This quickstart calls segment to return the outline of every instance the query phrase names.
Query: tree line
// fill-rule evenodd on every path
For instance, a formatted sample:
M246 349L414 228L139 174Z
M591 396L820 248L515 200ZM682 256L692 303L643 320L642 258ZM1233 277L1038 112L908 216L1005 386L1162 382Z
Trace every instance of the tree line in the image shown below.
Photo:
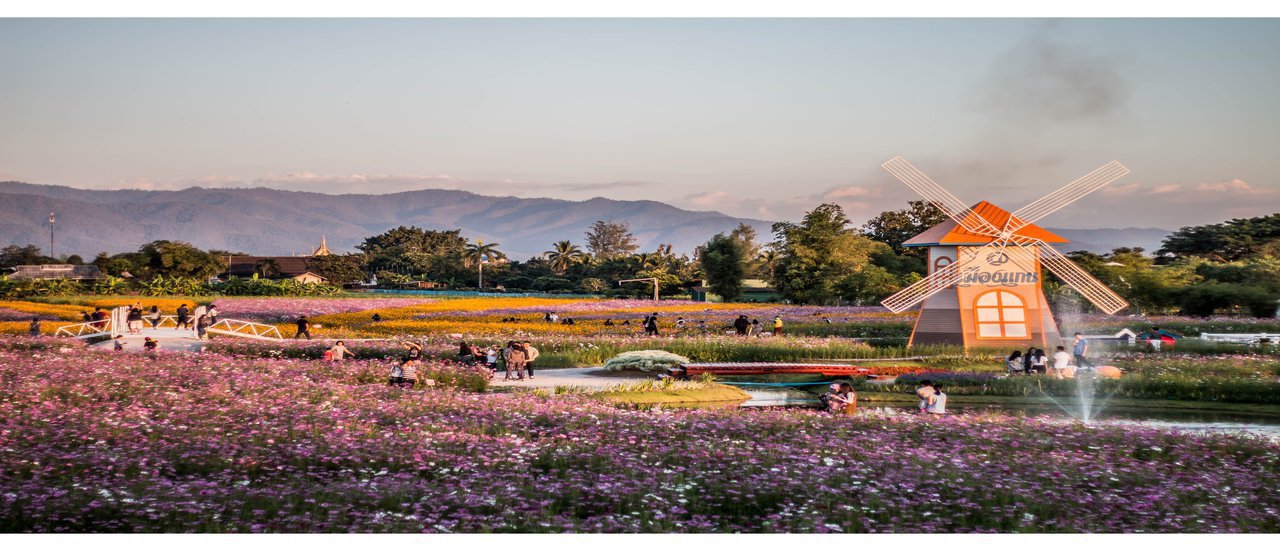
M676 254L668 243L642 253L626 222L595 221L578 245L568 239L552 243L544 253L525 261L511 261L496 242L470 241L457 230L434 230L401 226L367 238L351 254L311 257L307 267L336 286L374 279L386 287L427 280L453 288L644 297L651 292L650 283L617 284L622 279L655 278L663 296L681 295L705 281L710 291L729 301L743 298L745 280L764 279L785 302L808 304L874 304L927 274L926 249L902 246L907 239L947 219L944 214L925 201L911 201L906 209L883 212L856 228L837 204L820 204L798 221L772 224L772 239L765 243L751 226L741 224L730 232L715 235L690 255ZM1280 213L1268 216L1183 228L1169 236L1153 256L1138 248L1118 248L1107 254L1072 252L1069 257L1132 303L1132 312L1204 315L1223 312L1273 316L1280 296ZM182 241L149 242L134 252L99 255L89 262L74 255L58 259L41 256L39 247L10 245L0 250L0 268L42 263L91 263L112 278L105 288L162 292L164 287L191 290L192 285L226 271L227 256L248 254L218 250L201 250ZM280 271L268 258L257 265L255 281L224 280L228 292L262 293L315 293L303 286L290 290L281 282L269 283ZM1046 293L1053 302L1076 301L1072 292L1050 275L1045 280Z

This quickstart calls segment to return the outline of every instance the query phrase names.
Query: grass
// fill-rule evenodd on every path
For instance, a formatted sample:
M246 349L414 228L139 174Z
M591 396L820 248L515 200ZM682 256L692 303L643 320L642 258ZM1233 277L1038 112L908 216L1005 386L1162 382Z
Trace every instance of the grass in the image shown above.
M713 384L702 387L690 387L657 391L642 391L600 392L593 395L608 402L620 404L645 405L672 405L696 403L738 403L750 399L750 395L735 387L719 384Z
M1151 399L1139 399L1117 398L1107 402L1106 409L1135 409L1189 412L1229 412L1263 416L1280 417L1280 405ZM1044 405L1046 401L1043 397L988 395L960 395L948 394L948 404ZM859 402L892 403L914 403L920 400L912 394L893 392L858 391ZM1059 397L1055 400L1064 405L1076 405L1075 398L1067 397Z

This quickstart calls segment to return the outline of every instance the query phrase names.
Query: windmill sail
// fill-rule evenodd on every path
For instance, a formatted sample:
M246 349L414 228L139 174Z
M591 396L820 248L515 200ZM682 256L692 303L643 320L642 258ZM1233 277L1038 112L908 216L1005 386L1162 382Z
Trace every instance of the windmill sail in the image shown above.
M1087 299L1102 311L1108 314L1112 314L1128 306L1128 302L1108 288L1050 245L1038 239L1033 239L1014 237L1022 244L1035 246L1039 249L1042 265Z
M1015 211L1009 221L1006 231L1012 233L1049 215L1090 193L1105 186L1129 173L1128 169L1117 161L1112 161L1087 175Z
M897 156L882 164L883 168L942 211L959 225L972 232L994 237L1000 235L1000 231L983 217L979 215L944 188L929 178L901 157Z

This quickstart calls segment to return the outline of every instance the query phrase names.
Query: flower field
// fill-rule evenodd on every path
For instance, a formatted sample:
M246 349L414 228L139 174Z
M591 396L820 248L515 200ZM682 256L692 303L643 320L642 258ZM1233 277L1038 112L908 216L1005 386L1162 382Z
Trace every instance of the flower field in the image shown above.
M5 338L0 360L0 530L53 532L1152 532L1280 532L1280 445L1270 440L1222 435L1208 436L983 415L931 418L867 411L856 417L834 417L814 412L721 410L647 411L615 407L580 396L478 393L448 386L469 376L463 368L442 364L429 367L442 382L440 389L402 390L385 386L387 364L373 359L339 363L219 354L145 356L97 351L50 339Z

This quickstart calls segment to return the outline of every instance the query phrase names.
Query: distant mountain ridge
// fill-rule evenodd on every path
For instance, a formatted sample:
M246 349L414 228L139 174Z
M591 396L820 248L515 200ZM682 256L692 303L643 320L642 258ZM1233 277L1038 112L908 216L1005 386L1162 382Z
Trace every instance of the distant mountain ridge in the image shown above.
M555 241L569 240L586 248L584 235L594 220L628 221L642 251L653 250L659 243L671 243L677 253L689 253L716 233L732 231L740 222L756 228L760 240L771 240L771 222L733 217L717 212L689 211L656 201L624 201L599 198L581 201L541 198L493 197L457 190L426 189L381 195L357 194L336 195L265 188L191 188L174 191L140 190L91 190L16 182L0 182L0 243L48 245L47 213L57 212L56 252L80 254L87 259L103 251L114 253L136 250L140 245L157 239L184 240L200 247L266 255L307 254L317 246L323 234L334 251L350 251L365 238L404 224L437 230L461 229L465 237L500 243L500 249L515 259L526 259L549 250ZM1171 230L1149 228L1103 229L1048 229L1072 241L1061 249L1103 253L1120 246L1140 246L1153 253Z
M88 258L102 251L113 253L136 250L140 245L158 239L183 240L205 249L220 249L267 255L307 254L316 247L323 234L334 251L350 251L365 238L402 225L438 230L462 229L463 236L501 244L499 248L515 259L526 259L550 249L555 241L570 240L585 248L585 234L591 224L600 219L628 223L642 250L652 250L660 243L670 243L677 252L688 253L717 233L730 231L741 222L753 226L762 237L770 235L770 222L732 217L716 212L688 211L655 201L623 201L600 198L580 201L540 198L492 197L459 190L428 189L381 195L355 194L334 195L263 188L191 188L175 191L133 190L91 190L16 182L0 182L0 240L7 244L36 244L44 248L48 240L47 213L57 212L56 254L76 253Z

